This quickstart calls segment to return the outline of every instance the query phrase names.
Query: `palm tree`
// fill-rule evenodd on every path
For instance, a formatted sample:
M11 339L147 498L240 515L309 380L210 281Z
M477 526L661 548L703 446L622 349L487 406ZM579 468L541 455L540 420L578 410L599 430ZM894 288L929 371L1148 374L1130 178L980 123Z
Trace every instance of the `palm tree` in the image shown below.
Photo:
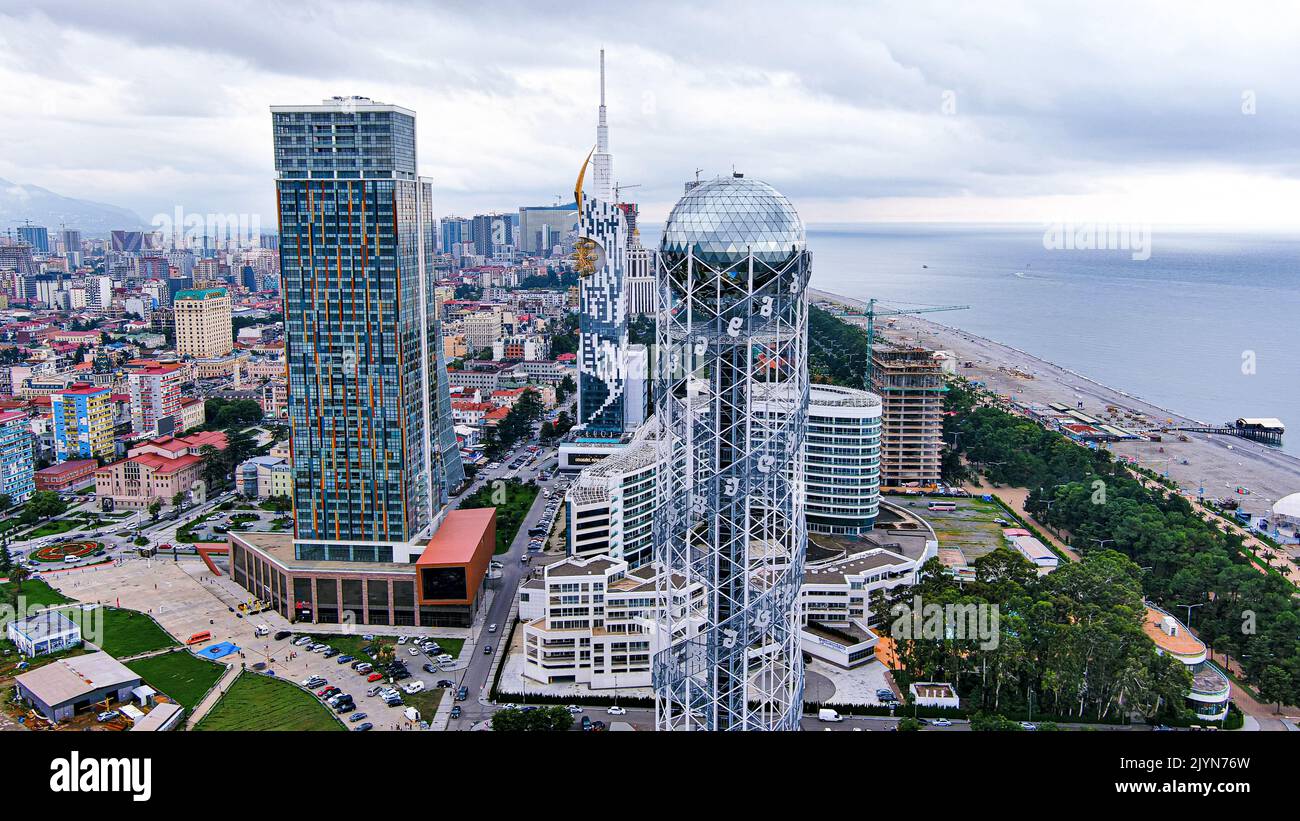
M15 566L9 574L9 581L15 585L17 593L21 594L22 590L22 585L24 581L30 578L31 574L28 569L21 566Z

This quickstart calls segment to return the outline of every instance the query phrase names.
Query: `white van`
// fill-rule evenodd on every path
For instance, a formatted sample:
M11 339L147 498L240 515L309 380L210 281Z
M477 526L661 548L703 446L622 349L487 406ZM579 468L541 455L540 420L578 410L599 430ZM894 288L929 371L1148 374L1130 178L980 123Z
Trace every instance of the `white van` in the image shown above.
M833 709L821 708L818 713L818 720L824 722L841 722L843 719L838 712Z
M270 631L268 626L264 624L259 624L255 629L255 637L263 637L269 635Z

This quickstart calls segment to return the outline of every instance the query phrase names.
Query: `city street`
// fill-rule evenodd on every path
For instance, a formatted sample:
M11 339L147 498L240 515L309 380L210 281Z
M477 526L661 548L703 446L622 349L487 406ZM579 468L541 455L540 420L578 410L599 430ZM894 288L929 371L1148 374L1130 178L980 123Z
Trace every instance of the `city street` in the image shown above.
M518 471L518 478L525 482L535 481L542 490L536 497L507 552L493 557L502 565L500 577L489 582L493 596L467 668L461 672L458 684L469 687L469 699L459 703L462 709L461 719L449 721L448 730L468 730L472 725L488 718L495 708L486 701L499 643L508 640L511 614L517 589L535 570L532 564L523 564L521 560L526 554L529 538L528 531L542 521L547 503L545 492L559 480L537 481L554 463L555 448L543 448L536 459ZM481 471L473 486L460 497L468 496L484 484L516 472L509 469L510 457L503 457L501 467L492 471ZM481 648L490 644L495 649L491 655L485 654ZM497 624L496 634L488 634L487 625Z

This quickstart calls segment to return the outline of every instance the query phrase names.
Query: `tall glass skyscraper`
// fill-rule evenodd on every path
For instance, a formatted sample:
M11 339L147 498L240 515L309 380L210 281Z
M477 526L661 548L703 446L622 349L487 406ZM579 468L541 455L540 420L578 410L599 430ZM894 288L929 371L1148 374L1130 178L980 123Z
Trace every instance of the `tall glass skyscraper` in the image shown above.
M283 293L286 313L291 441L294 465L295 553L299 559L393 561L395 548L428 538L441 515L449 482L464 478L457 449L445 447L449 435L454 443L436 314L432 268L435 236L428 183L417 178L415 113L360 97L346 97L316 105L272 107Z

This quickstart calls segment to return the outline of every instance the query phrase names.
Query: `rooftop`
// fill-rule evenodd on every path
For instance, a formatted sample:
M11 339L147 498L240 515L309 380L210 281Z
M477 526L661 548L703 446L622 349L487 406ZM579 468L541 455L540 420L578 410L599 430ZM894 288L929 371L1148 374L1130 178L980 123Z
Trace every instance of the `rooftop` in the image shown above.
M30 640L37 641L78 629L77 625L60 611L47 609L40 611L24 620L12 622L12 626Z
M204 289L188 289L177 291L173 301L190 300L203 300L227 296L228 292L225 288L208 288Z
M488 508L458 509L448 512L417 561L417 566L440 565L459 565L472 563L476 552L486 533L496 527L496 508Z
M101 651L57 660L35 670L18 676L16 681L46 704L52 707L81 697L100 689L122 686L140 680L140 676L119 662L107 653Z

